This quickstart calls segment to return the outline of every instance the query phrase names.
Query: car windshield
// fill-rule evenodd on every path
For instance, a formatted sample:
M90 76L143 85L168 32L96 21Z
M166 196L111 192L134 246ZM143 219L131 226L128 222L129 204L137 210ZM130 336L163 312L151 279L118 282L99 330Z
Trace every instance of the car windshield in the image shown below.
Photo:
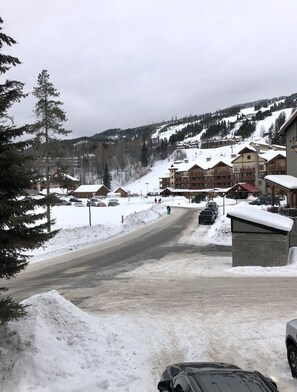
M268 387L262 379L254 373L244 372L223 372L221 373L201 373L197 374L193 373L192 375L197 384L200 386L203 391L220 392L270 392L273 390Z

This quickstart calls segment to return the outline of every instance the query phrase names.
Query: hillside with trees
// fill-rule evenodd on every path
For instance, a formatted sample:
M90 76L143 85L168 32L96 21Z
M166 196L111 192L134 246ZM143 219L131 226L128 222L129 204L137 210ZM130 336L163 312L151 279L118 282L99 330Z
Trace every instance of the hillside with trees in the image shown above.
M109 182L118 185L122 185L145 174L156 160L165 159L174 151L179 143L198 137L201 143L217 139L226 139L231 135L242 140L252 137L258 122L271 117L271 122L268 128L263 130L263 134L267 134L271 142L286 118L285 114L282 110L295 108L297 104L297 93L287 97L279 97L237 105L211 113L190 116L161 123L126 129L110 129L92 136L57 141L52 151L52 169L63 171L79 179L81 183L86 184ZM246 108L253 108L253 115L244 114ZM275 112L280 112L277 118L273 120Z

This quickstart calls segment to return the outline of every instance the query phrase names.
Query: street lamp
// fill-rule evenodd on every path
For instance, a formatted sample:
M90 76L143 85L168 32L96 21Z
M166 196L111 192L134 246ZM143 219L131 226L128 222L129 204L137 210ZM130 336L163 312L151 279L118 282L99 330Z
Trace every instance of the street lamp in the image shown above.
M147 189L147 195L148 193L148 187L149 183L148 182L146 183Z

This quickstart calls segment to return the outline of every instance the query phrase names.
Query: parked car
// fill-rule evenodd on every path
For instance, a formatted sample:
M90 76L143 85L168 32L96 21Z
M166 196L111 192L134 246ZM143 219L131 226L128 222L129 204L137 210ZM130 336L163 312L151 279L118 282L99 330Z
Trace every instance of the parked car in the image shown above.
M162 375L157 387L159 391L178 392L212 392L216 391L225 392L276 392L278 391L276 383L271 379L263 375L257 371L246 371L241 369L234 365L223 363L218 363L190 363L174 364L166 368Z
M26 196L21 200L25 202L30 202L34 200L31 196Z
M57 198L57 200L56 198L52 205L55 206L69 206L72 204L69 201L62 199Z
M97 203L96 206L97 207L107 207L107 204L103 202L102 203L101 201Z
M80 199L73 197L69 199L69 202L74 203L78 202L82 202Z
M207 201L206 207L209 208L218 209L218 207L217 203L213 201L209 201L208 203Z
M254 205L271 205L272 201L271 196L261 196L259 197L253 201L249 202L249 204ZM280 205L280 201L278 197L275 197L274 200L274 205Z
M108 206L118 206L120 203L118 201L112 200L108 202Z
M90 206L96 206L96 201L95 201L91 199L92 200L88 200L87 203L88 208Z
M198 219L199 224L213 224L215 221L216 217L215 212L211 209L205 209L200 212Z
M286 326L286 339L287 357L293 378L297 378L297 319L296 319L289 321Z
M209 210L213 212L215 216L216 219L218 215L218 209L217 208L207 207L203 210Z

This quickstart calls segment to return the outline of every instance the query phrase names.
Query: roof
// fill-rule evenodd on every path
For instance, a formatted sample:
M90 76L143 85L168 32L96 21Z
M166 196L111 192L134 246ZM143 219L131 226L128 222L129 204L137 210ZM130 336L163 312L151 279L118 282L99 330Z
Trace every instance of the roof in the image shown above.
M293 190L297 189L297 178L293 176L289 175L266 175L264 179L275 184L283 187L287 189Z
M253 206L245 205L239 205L231 209L230 209L227 215L229 217L236 218L269 227L277 229L283 231L290 232L293 226L294 221L290 218L273 213L267 211Z
M195 194L200 193L211 193L209 192L216 193L225 193L229 191L231 189L229 188L212 188L194 189L189 189L179 188L181 189L170 187L166 187L160 191L160 194L165 192L166 191L173 193L191 193Z
M184 162L182 163L174 164L174 166L169 168L172 169L174 168L177 172L186 172L193 168L194 167L200 168L204 170L207 168L205 167L203 167L203 165L195 163L188 163Z
M216 159L214 159L208 162L208 169L213 168L221 163L227 166L232 167L231 159L224 157L220 157Z
M291 115L288 119L281 127L278 133L278 135L281 135L287 132L288 128L291 126L294 121L297 121L297 110L295 110L295 112L291 114Z
M243 188L244 190L248 192L253 193L259 192L259 189L254 186L253 184L247 183L237 183L229 189L229 191L233 192L233 188L235 190L239 187Z
M102 188L103 187L107 189L105 186L106 185L98 184L96 185L82 185L78 187L75 191L76 193L79 192L96 192Z
M274 159L278 156L280 156L284 158L286 158L286 151L282 150L269 150L263 153L260 153L259 156L264 159L268 162Z
M246 151L256 152L256 149L253 147L249 145L247 146L244 147L244 148L237 152L239 153L236 154L241 154Z

